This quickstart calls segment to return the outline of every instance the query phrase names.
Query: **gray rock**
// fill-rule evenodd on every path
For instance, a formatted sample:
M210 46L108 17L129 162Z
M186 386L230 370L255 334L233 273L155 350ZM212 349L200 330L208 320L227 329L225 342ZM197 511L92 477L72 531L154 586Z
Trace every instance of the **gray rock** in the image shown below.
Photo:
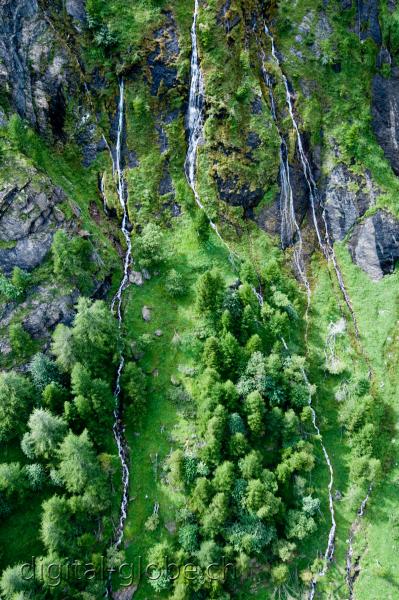
M78 104L84 104L84 91L81 85L81 74L76 64L76 59L71 53L68 47L51 23L51 16L46 14L37 0L0 0L0 84L9 93L12 108L42 133L60 139L65 138L64 125L66 113L66 98L79 95L81 100ZM68 0L67 4L74 13L81 15L81 6L84 0Z
M353 261L359 266L374 280L379 280L385 275L393 272L396 262L399 257L399 221L386 211L380 209L372 216L368 217L356 225L349 243L349 248Z
M363 178L355 175L343 164L338 164L332 171L329 176L327 181L324 202L327 222L331 236L334 241L342 240L360 217L364 215L368 208L374 204L378 191L372 182L368 174Z
M144 284L144 280L142 275L141 272L132 271L129 276L129 282L138 286L142 286Z
M43 260L50 248L55 230L65 224L65 216L57 205L66 199L62 190L52 186L44 177L40 182L32 183L28 180L21 186L8 187L0 193L0 241L13 244L13 248L0 248L0 268L7 273L11 272L14 266L27 270L31 270L40 264Z
M173 193L174 191L172 180L171 176L168 169L167 170L167 166L165 166L164 169L159 185L159 195L162 196L164 195Z
M149 322L151 319L151 310L149 307L145 306L142 309L142 317L144 321Z
M385 78L379 75L375 75L372 86L372 119L373 129L379 143L383 150L395 173L399 176L399 72L395 69L391 78Z
M357 16L357 31L362 41L370 37L377 45L381 45L382 41L381 29L379 22L379 0L357 0L356 6ZM360 26L360 32L359 29L359 24Z
M70 325L76 313L74 306L80 294L75 290L72 294L54 297L55 288L41 288L39 294L32 300L26 302L27 308L30 312L26 317L23 322L25 328L33 337L38 338L47 337L55 326L59 323Z
M166 13L166 21L164 26L154 32L153 36L155 40L155 49L148 55L147 62L151 75L151 94L154 96L158 95L161 87L168 89L177 86L177 60L180 52L179 47L176 24L172 12Z
M86 20L86 13L85 4L86 4L85 0L66 0L65 6L67 12L72 18L81 23L84 23Z

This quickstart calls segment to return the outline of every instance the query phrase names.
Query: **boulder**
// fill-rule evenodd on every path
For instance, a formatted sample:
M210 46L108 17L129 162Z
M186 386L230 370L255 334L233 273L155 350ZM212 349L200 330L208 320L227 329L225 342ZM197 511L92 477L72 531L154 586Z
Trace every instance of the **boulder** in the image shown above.
M151 310L149 307L145 306L142 309L142 317L144 321L149 322L151 319Z

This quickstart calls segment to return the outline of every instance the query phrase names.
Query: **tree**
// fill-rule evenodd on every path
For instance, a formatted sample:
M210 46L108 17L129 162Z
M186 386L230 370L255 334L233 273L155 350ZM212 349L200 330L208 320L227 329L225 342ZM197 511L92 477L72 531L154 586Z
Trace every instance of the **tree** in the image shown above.
M46 386L54 382L60 383L61 378L60 373L56 363L43 353L37 353L30 362L29 369L33 382L39 391L43 391Z
M17 266L15 266L12 272L11 281L12 285L18 290L19 297L22 297L30 283L31 279L31 275Z
M21 498L24 494L26 487L26 479L24 471L19 462L15 462L11 463L0 463L0 493L4 494L7 499L16 498L14 497Z
M235 476L235 472L234 463L227 461L225 461L217 467L214 473L212 484L214 488L217 492L222 492L229 493L233 485Z
M26 465L24 468L27 476L27 479L32 490L36 491L42 488L44 484L45 480L45 472L43 466L39 464L35 463L35 464Z
M301 511L297 510L289 510L286 517L286 535L288 539L294 539L302 540L309 535L314 532L316 528L316 524L313 518Z
M179 529L179 534L178 536L180 544L185 551L191 554L197 550L198 546L198 526L195 524L186 524Z
M281 500L278 498L269 490L267 485L258 479L256 480L249 480L246 498L246 506L249 512L257 516L261 519L265 519L269 520L278 513L281 505Z
M216 370L217 372L221 367L221 359L220 352L219 343L217 338L213 336L207 338L204 345L203 356L203 362L205 366Z
M133 254L137 263L141 268L148 268L156 265L162 262L166 258L164 236L161 227L153 223L147 223L143 228L141 235L134 238L133 245Z
M185 287L184 280L181 274L174 269L168 272L167 279L166 278L165 288L168 294L173 298L181 297L187 292Z
M52 350L57 359L57 363L62 369L69 371L76 362L83 363L93 376L102 377L106 374L113 375L115 364L117 343L119 338L118 324L106 305L103 301L93 301L82 297L78 300L77 311L72 328L68 328L63 325L58 325L54 333Z
M29 418L28 425L29 431L24 435L22 445L24 452L30 457L49 459L54 457L55 452L66 433L67 426L65 422L61 417L55 416L49 411L45 409L35 409Z
M241 348L235 337L229 332L222 334L220 343L223 371L225 378L229 378L234 380L237 376L239 371L241 360Z
M69 394L68 390L58 383L53 381L46 386L43 390L42 395L42 399L44 404L50 411L55 412L62 412L66 401L69 399Z
M102 481L102 474L92 443L89 438L87 429L79 436L71 432L66 436L60 446L58 454L60 458L59 471L61 477L68 491L73 494L77 494L82 493L89 484L95 484Z
M248 480L251 479L259 478L261 474L263 461L261 453L258 451L253 450L239 461L239 467L243 477Z
M264 431L264 422L265 408L264 401L262 397L258 391L254 391L248 395L245 401L245 410L247 414L247 418L248 426L251 432L256 436L260 436Z
M92 259L93 251L93 247L90 241L81 237L75 237L70 239L64 230L58 229L54 236L52 246L53 265L54 275L61 281L68 282L77 287L82 293L87 294L91 292L93 285L91 274L94 270L94 262Z
M2 593L2 597L6 600L15 600L20 598L27 599L32 597L31 593L34 587L32 573L27 573L22 569L23 565L21 564L15 564L17 565L7 567L2 574L0 582L0 588Z
M71 556L76 546L76 531L72 523L73 514L66 498L55 495L43 503L43 508L41 524L41 537L44 544L50 553L55 553L60 556L64 555Z
M214 537L219 533L228 517L229 512L227 498L224 493L217 493L213 498L206 513L203 517L202 522L203 530L207 536Z
M121 382L124 405L126 408L126 420L131 424L140 422L145 413L147 407L146 400L147 381L143 372L137 364L129 361L125 366L122 376Z
M35 396L32 384L24 377L12 371L0 374L0 442L4 442L19 436L23 431L27 419L35 399Z
M12 323L9 328L9 333L10 343L12 350L17 358L23 359L31 353L33 348L33 341L30 335L26 330L21 323Z
M225 283L220 273L214 269L201 275L197 283L197 294L196 307L199 314L214 321L218 318L222 305L225 288Z

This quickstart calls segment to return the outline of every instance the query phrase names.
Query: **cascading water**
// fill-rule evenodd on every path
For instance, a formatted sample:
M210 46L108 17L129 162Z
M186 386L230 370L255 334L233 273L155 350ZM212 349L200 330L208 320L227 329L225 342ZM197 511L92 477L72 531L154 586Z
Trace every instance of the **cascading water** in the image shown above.
M303 379L308 389L309 395L308 404L311 410L312 419L312 423L320 442L323 454L330 473L330 478L328 486L329 508L331 519L331 527L329 532L328 541L324 556L324 562L323 567L312 580L308 600L313 600L315 595L317 580L325 575L327 571L329 563L332 561L335 549L335 543L336 525L334 504L332 491L334 483L334 473L331 461L328 453L324 445L322 436L317 421L317 416L312 404L312 388L304 369L302 366L301 371ZM286 351L289 352L286 341L282 338L283 345Z
M120 329L122 325L122 295L129 282L129 272L132 255L132 249L129 228L129 223L127 203L127 189L123 174L122 161L122 139L124 120L124 83L121 79L119 89L118 124L115 158L111 152L114 173L117 177L117 192L123 213L121 229L126 242L126 251L124 261L123 277L111 304L111 310L115 312L115 306ZM115 531L113 546L118 549L122 543L129 499L129 480L130 474L129 467L128 446L125 438L120 401L121 385L121 378L125 362L124 354L121 352L117 373L114 395L115 400L113 434L117 447L122 469L122 498L120 508L119 521ZM111 586L109 580L107 591L108 597Z
M353 562L354 553L353 549L353 545L356 533L361 520L365 513L372 490L372 486L370 485L366 496L361 503L355 522L351 526L348 543L348 550L346 558L346 580L348 587L349 595L348 600L353 600L354 585L359 575L360 569L359 565L360 557L359 557Z
M199 1L195 0L195 7L191 33L192 52L191 57L190 90L188 111L186 119L186 125L188 132L188 149L185 162L185 172L187 180L193 192L195 199L197 205L205 214L211 227L221 242L228 250L231 261L234 263L234 257L238 257L231 249L220 233L218 227L208 215L197 191L196 171L196 167L198 148L203 142L204 117L203 113L205 93L204 82L199 60L197 36L197 23L199 7Z
M309 161L305 152L302 138L294 112L291 93L289 86L288 80L283 71L280 60L277 54L273 36L265 23L265 33L271 43L272 55L279 68L286 93L286 101L291 121L295 131L297 140L297 145L303 173L308 187L313 221L319 245L328 262L331 260L335 271L339 287L352 318L354 325L356 336L359 337L359 332L356 317L354 313L351 301L346 289L343 279L336 257L334 248L330 238L327 220L324 206L322 206L322 217L325 233L325 241L323 240L318 223L316 211L316 206L321 206L317 187Z
M298 273L305 287L307 296L307 300L306 321L308 321L308 314L310 306L311 296L311 291L310 284L307 277L303 257L303 242L300 228L296 219L294 204L293 190L291 185L289 164L288 159L288 148L284 137L279 127L273 89L273 83L270 76L265 68L266 58L264 53L262 53L262 74L269 93L270 103L272 116L280 138L280 167L279 171L280 183L280 202L281 230L280 235L282 248L284 249L291 245L296 241L294 248L294 263Z

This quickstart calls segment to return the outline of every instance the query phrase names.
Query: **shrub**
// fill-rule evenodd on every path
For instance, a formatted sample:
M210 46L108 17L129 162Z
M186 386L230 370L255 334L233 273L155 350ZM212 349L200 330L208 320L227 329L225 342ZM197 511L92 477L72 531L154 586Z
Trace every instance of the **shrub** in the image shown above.
M181 274L176 271L177 270L172 269L168 274L165 286L167 293L172 297L180 297L184 295L186 291L183 278Z

